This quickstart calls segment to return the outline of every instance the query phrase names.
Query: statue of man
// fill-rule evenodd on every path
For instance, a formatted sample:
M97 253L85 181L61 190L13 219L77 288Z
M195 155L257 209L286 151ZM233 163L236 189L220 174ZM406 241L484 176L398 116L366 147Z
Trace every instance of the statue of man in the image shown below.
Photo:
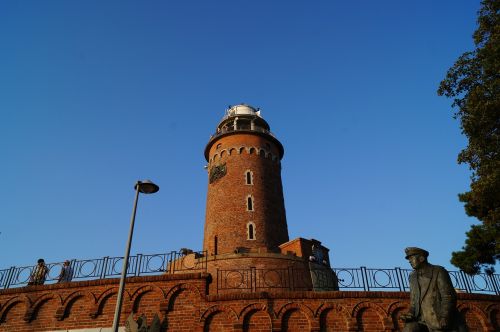
M456 308L456 293L454 289L448 273L443 267L430 264L427 260L429 254L426 250L415 247L410 247L405 249L406 257L414 270L410 275L410 308L409 312L401 315L401 319L406 322L403 332L431 332L438 331L465 332L468 330L461 321L459 314Z

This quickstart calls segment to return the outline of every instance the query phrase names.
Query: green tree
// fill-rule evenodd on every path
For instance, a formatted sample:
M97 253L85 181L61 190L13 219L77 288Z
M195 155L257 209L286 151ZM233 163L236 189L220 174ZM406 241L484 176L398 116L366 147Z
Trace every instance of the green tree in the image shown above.
M453 99L452 107L456 109L454 116L459 119L462 132L468 139L468 146L458 154L458 162L468 164L472 172L471 178L470 191L459 194L459 200L464 203L466 215L476 217L481 223L471 227L461 251L453 252L451 263L468 273L478 273L483 267L488 271L494 271L493 267L500 259L500 146L500 0L482 0L478 16L478 28L473 34L475 49L460 56L453 66L448 71L446 77L440 84L438 94Z

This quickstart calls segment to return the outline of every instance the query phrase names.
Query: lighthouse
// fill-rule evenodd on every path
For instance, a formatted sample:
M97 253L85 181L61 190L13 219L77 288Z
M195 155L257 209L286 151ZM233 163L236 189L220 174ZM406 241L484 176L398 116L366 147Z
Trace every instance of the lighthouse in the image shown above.
M282 289L299 290L337 290L336 278L330 267L328 251L319 240L300 238L289 240L281 175L281 163L284 153L283 145L271 131L269 125L262 115L259 109L246 104L238 104L227 109L205 147L204 153L207 163L208 187L204 230L203 255L197 259L207 265L207 271L212 277L213 282L209 286L209 290L217 293L226 292L235 292L270 291Z
M281 176L281 162L284 152L283 144L270 132L270 127L258 109L246 104L240 104L228 108L206 146L204 154L208 164L208 186L203 249L211 256L224 254L252 252L265 253L280 252L279 246L289 240L288 234Z

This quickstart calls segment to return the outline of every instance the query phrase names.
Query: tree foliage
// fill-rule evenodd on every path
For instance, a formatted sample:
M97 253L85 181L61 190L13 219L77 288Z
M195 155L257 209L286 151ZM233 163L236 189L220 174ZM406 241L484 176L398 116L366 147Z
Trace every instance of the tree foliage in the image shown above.
M478 28L473 34L475 49L460 56L453 66L449 69L445 78L440 84L438 94L453 99L452 107L456 109L455 118L459 119L462 132L468 139L468 146L458 154L458 162L468 164L472 172L471 178L470 191L459 194L459 200L464 203L466 215L476 217L481 223L473 226L466 234L467 238L463 250L452 253L451 263L468 273L478 273L483 267L491 271L500 258L500 154L500 29L500 0L483 0L478 15Z

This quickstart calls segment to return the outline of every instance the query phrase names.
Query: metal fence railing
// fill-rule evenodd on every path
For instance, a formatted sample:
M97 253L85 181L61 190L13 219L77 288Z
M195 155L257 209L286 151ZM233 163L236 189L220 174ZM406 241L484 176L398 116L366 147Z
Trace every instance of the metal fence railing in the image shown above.
M411 269L402 269L397 267L392 269L381 269L361 267L359 268L335 268L333 269L337 276L340 288L350 289L355 288L368 291L373 290L383 290L390 289L400 291L409 291L409 276L412 271ZM453 285L458 292L473 293L487 293L500 295L500 279L498 274L491 274L481 273L474 275L469 275L462 271L448 271Z
M203 252L177 252L173 251L168 253L144 255L140 254L134 256L130 256L127 271L127 277L150 275L148 274L174 273L202 271L206 271L207 265L207 255ZM116 277L120 277L123 261L123 257L105 257L101 258L84 260L72 260L71 265L73 272L73 276L72 280L90 280ZM36 266L22 266L0 270L0 289L6 289L15 286L22 286L27 285ZM57 281L63 262L47 263L48 272L45 282L50 283Z
M324 290L339 290L337 280L331 270L323 268L318 269L292 268L286 268L264 269L251 268L248 269L217 270L217 292L222 291L235 291L256 292L273 289L294 291L303 290L319 289Z
M304 281L308 278L319 280L323 283L318 287L324 290L333 290L337 288L341 290L382 291L409 291L409 276L412 270L399 268L383 269L361 267L359 268L333 268L334 275L332 280L326 279L322 270L293 269L230 269L217 271L217 291L241 290L253 292L268 289L303 290L313 288L312 284ZM500 295L500 275L482 273L474 275L469 275L461 271L448 271L453 285L458 292L495 294Z
M398 268L384 269L361 267L357 268L332 268L334 279L332 284L331 274L325 274L325 269L255 269L257 268L217 270L217 280L212 281L217 284L217 291L242 290L252 292L268 289L295 290L306 290L311 288L311 280L319 284L323 290L351 290L374 291L378 290L389 291L409 291L409 275L412 270ZM155 274L207 271L207 257L206 252L197 252L173 251L168 253L147 255L140 254L129 257L129 265L127 271L127 277ZM71 261L74 281L101 279L120 276L124 257L102 257L104 258ZM474 275L469 275L461 271L448 271L455 289L459 292L494 294L500 295L500 275L481 273ZM23 286L27 285L34 270L35 266L23 266L0 270L0 289ZM63 262L45 264L49 270L45 283L56 283Z
M259 132L264 133L276 138L276 136L270 131L264 128L258 127L251 128L248 124L248 126L243 126L240 124L236 129L233 127L226 127L219 131L213 134L209 139L213 139L229 132L238 131L248 131Z

